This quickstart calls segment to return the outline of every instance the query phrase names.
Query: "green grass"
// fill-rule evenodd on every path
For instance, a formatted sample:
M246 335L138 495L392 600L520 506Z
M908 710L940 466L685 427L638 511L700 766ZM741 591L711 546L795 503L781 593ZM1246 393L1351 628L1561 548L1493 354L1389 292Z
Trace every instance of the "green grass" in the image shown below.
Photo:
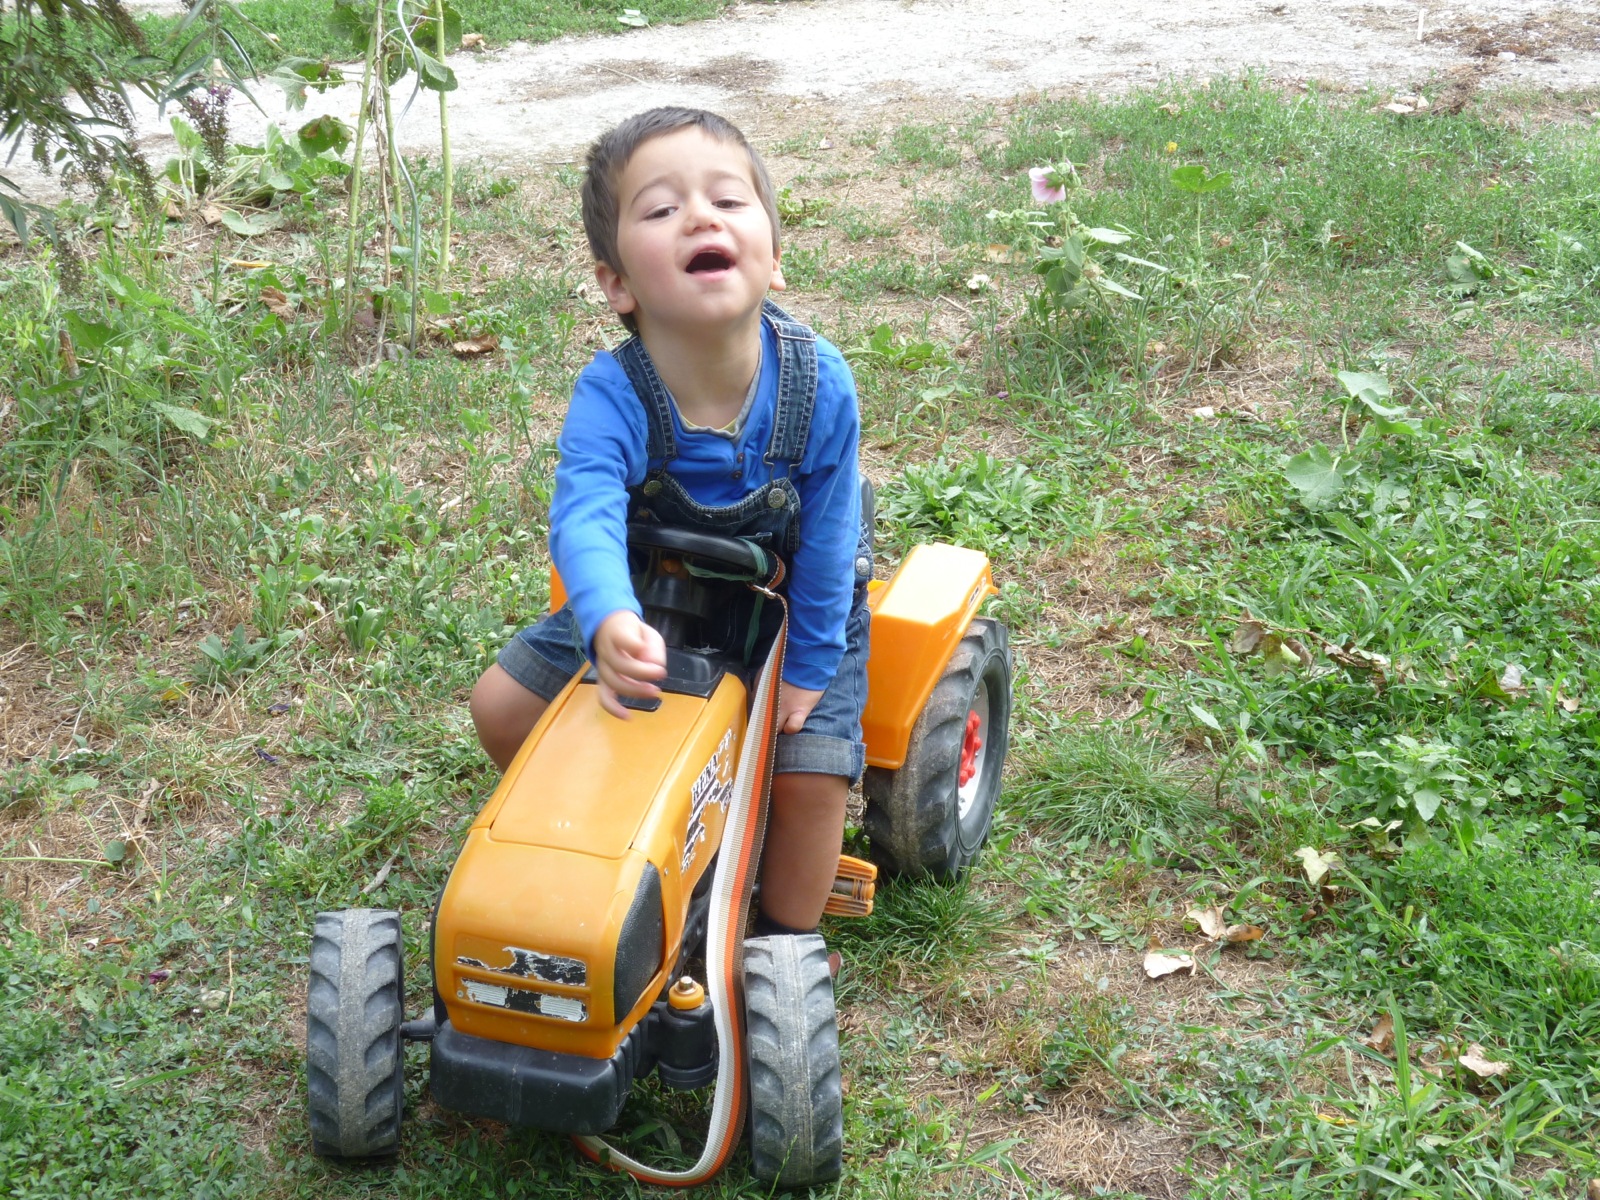
M852 358L888 559L927 537L976 545L992 555L1019 664L1014 773L991 841L966 885L888 884L872 919L825 930L845 954L847 1197L1054 1195L1118 1186L1207 1196L1556 1197L1595 1174L1600 753L1594 264L1575 248L1600 244L1600 157L1584 129L1523 119L1517 96L1456 116L1397 122L1359 98L1283 95L1254 80L959 116L952 125L835 133L828 173L794 187L785 259L794 298ZM0 268L0 590L0 985L11 1017L0 1037L0 1185L8 1196L639 1195L551 1138L459 1118L428 1103L420 1053L410 1063L406 1144L393 1168L345 1172L307 1154L295 1040L312 912L361 902L404 911L409 1010L427 1002L426 921L467 824L495 782L463 711L467 689L507 635L543 608L553 440L572 374L616 332L574 292L587 275L570 171L518 182L469 177L449 300L456 328L501 336L498 356L361 363L318 325L342 262L337 178L314 180L282 232L251 244L131 227L93 245L81 293L18 253ZM1066 155L1081 164L1078 216L1131 238L1090 255L1141 297L1066 308L1040 294L1032 266L1061 232L1002 216L1029 207L1025 168ZM1182 1143L1176 1161L1132 1153L1112 1178L1075 1154L1040 1159L1005 1135L1076 1120L1105 1138L1153 1127ZM695 1102L641 1087L621 1134L652 1155L691 1155L704 1119ZM1187 912L1215 904L1267 934L1247 947L1206 946ZM1148 982L1138 964L1148 945L1196 949L1197 974ZM1234 176L1200 205L1168 180L1182 162ZM1471 1079L1454 1061L1473 1042L1514 1068L1502 1081ZM1376 411L1337 380L1340 371L1383 375L1391 392ZM863 204L853 182L901 178L903 203ZM1340 862L1314 887L1295 852L1309 846ZM709 1194L757 1195L740 1159ZM810 134L773 153L778 169L806 168ZM1460 240L1488 257L1468 279L1448 262ZM1394 1048L1360 1044L1381 1014L1397 1019ZM508 270L491 255L506 242L537 248ZM268 287L288 295L295 319L273 315ZM613 10L561 10L598 27ZM245 249L271 269L229 267Z
M595 0L470 0L455 6L461 15L463 32L482 34L492 47L516 41L543 43L563 36L602 32L625 33L631 28L617 21L624 7L637 9L652 24L675 24L713 16L725 6L725 0L642 0L624 5ZM332 0L243 0L235 6L243 21L228 12L222 21L258 67L268 67L281 56L349 62L360 56L344 33L331 23ZM145 15L138 20L155 45L177 30L180 17ZM266 41L258 30L276 35L276 43Z
M1149 739L1133 738L1105 728L1076 729L1069 727L1046 738L1038 761L1030 766L1029 779L1018 788L1018 802L1032 819L1068 839L1089 838L1099 843L1117 844L1136 832L1173 837L1199 826L1212 809L1208 799L1197 787L1193 775L1174 763L1170 749Z

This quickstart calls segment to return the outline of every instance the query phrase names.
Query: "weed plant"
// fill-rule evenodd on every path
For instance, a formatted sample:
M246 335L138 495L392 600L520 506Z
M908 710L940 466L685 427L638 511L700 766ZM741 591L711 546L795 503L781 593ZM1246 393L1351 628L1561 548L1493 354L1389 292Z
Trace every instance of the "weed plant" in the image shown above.
M1068 728L1043 737L1017 795L1031 819L1068 839L1086 838L1109 845L1119 844L1136 832L1176 837L1199 826L1214 812L1209 798L1198 788L1193 774L1175 763L1170 748L1146 736L1124 734L1110 727Z

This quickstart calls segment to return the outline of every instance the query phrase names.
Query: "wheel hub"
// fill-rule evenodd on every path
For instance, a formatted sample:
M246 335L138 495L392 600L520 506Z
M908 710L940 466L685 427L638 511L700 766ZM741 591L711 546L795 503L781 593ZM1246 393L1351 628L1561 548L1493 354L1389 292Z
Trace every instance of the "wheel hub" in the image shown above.
M977 756L982 747L981 728L982 722L977 710L971 710L967 717L958 773L958 781L961 786L969 784L977 772Z
M957 789L958 819L965 821L971 811L983 784L991 711L991 704L987 686L981 684L975 694L966 720L960 756L957 769Z

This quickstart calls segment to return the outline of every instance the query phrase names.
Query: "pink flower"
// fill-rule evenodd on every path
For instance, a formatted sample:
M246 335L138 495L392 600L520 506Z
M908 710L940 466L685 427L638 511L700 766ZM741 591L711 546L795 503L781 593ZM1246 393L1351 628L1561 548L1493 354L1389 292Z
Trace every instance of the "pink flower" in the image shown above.
M1034 199L1041 203L1052 203L1064 201L1066 194L1066 186L1055 167L1036 167L1029 170L1029 175L1032 182L1032 194Z

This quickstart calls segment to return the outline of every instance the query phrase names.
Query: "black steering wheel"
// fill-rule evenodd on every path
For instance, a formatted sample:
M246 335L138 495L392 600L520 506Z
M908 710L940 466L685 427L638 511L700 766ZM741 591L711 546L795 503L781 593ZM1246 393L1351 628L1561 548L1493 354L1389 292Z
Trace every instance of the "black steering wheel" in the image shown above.
M632 522L627 527L627 544L631 547L665 552L693 558L731 572L747 573L755 578L762 578L771 572L771 557L761 547L748 540L705 533L697 530L646 522Z

